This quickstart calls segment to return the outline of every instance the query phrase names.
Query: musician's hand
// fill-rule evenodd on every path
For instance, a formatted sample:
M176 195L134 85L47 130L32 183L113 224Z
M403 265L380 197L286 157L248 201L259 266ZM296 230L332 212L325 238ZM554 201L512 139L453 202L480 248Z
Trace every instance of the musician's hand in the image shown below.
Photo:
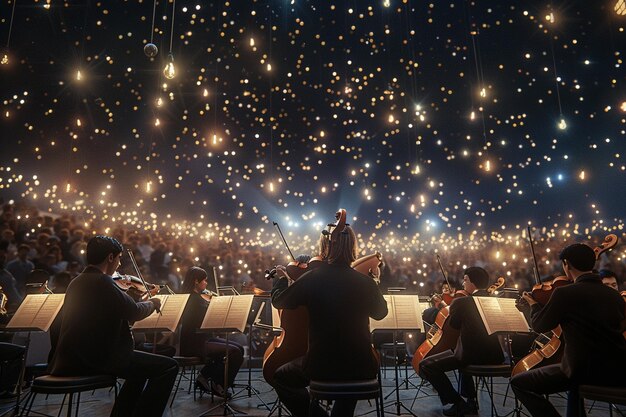
M161 304L161 299L157 298L150 298L148 301L152 302L154 306L155 310L160 310Z
M276 271L277 271L276 275L278 278L282 278L285 277L289 279L291 285L291 281L292 281L288 274L286 269L285 266L281 265L277 265L276 267Z
M538 303L535 301L531 294L527 292L522 293L522 298L529 304L527 305L531 306Z

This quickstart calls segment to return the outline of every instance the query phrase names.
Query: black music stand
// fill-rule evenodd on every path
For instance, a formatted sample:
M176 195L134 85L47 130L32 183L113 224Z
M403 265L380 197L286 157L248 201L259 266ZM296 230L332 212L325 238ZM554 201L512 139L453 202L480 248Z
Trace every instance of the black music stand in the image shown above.
M15 386L16 401L13 407L13 416L19 415L19 410L22 397L22 388L24 381L26 367L26 363L31 337L31 332L36 331L40 331L47 332L55 319L63 304L64 298L64 294L38 294L34 295L27 295L11 320L3 330L9 332L27 332L27 338L24 346L25 350L22 359L21 368L16 387ZM7 413L11 408L5 410L3 415Z

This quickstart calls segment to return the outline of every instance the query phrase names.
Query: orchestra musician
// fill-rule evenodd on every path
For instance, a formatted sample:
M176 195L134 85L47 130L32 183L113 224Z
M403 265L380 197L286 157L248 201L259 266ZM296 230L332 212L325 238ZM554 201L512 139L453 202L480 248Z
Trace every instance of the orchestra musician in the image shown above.
M578 385L583 384L606 386L624 386L624 375L626 375L626 341L622 335L621 323L624 319L625 309L624 301L618 292L602 284L600 276L592 272L596 259L594 252L589 246L577 243L566 247L559 255L565 275L575 283L556 288L545 306L541 307L527 292L522 296L530 304L533 329L537 332L546 332L560 325L565 343L563 359L560 364L549 365L518 374L511 379L511 386L517 397L533 417L555 417L560 415L544 395L569 390L567 405L567 416L572 417L586 414L578 396Z
M607 269L603 269L599 271L599 275L604 285L609 287L617 291L619 291L619 284L617 280L617 277L614 272L611 271Z
M455 349L442 352L426 358L421 361L419 367L419 375L430 383L437 392L443 405L453 404L442 411L445 416L453 416L477 413L476 392L472 377L461 373L461 393L456 391L445 373L471 364L480 365L502 364L504 357L497 335L488 335L472 296L488 296L489 276L487 271L480 267L469 267L464 271L463 288L470 296L455 298L450 307L449 323L452 328L460 330L460 334Z
M207 287L208 274L204 269L197 267L190 267L186 273L179 293L190 294L181 318L180 341L180 356L199 357L205 359L205 366L201 369L196 382L201 389L224 398L227 394L224 389L224 376L225 358L228 354L228 387L233 386L235 378L243 362L244 354L244 347L230 340L227 344L225 339L214 337L205 333L198 333L196 329L200 328L208 307L209 301L202 297Z
M370 341L369 318L382 319L387 315L387 304L374 280L352 269L350 265L356 259L357 243L355 234L349 226L345 225L342 231L337 233L337 239L330 244L326 261L316 268L304 274L296 281L292 282L288 276L275 280L272 291L272 304L279 309L293 309L305 305L309 314L308 350L306 354L279 367L273 376L273 384L280 399L294 417L327 416L326 412L320 407L313 408L306 388L311 380L331 381L371 379L376 377L378 366ZM352 400L335 401L331 416L346 417L353 415L357 402ZM281 274L286 275L286 270L280 266Z
M72 281L67 289L63 308L64 312L58 344L50 367L52 375L61 376L113 375L125 379L110 416L162 416L178 371L178 364L172 359L164 356L133 350L133 339L129 324L147 317L160 307L160 300L155 298L140 302L135 301L115 284L111 275L119 268L123 247L116 239L101 235L93 237L88 243L86 250L87 267Z

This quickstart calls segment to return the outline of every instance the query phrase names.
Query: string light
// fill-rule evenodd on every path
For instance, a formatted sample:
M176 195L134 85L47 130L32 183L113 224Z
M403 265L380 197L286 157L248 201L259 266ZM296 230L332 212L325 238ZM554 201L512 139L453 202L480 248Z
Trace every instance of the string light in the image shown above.
M165 66L163 70L163 74L166 79L170 80L175 78L176 76L176 69L174 63L174 59L173 54L170 53L168 56L168 61Z

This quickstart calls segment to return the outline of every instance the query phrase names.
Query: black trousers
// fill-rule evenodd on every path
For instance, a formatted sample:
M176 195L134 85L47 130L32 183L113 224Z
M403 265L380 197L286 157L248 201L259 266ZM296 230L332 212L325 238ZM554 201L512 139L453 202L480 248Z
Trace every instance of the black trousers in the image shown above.
M200 373L207 378L209 378L217 384L224 386L225 364L226 355L228 355L228 386L232 386L236 376L244 360L244 348L240 345L229 340L227 345L225 339L217 338L213 338L206 341L204 355L207 364L201 369Z
M293 417L319 417L323 416L328 417L327 413L318 405L312 405L309 393L307 389L311 379L303 372L303 365L304 357L300 357L278 368L275 373L273 383L279 398L291 413ZM355 400L341 400L335 402L332 409L331 417L348 417L353 416L357 401Z
M461 401L463 396L467 398L476 398L476 393L473 378L468 375L460 374L461 382L461 394L456 391L446 374L447 371L458 369L461 367L461 362L455 357L452 349L423 359L420 364L419 375L430 383L437 392L443 405L448 404L453 404Z
M560 369L560 363L526 371L511 378L510 384L518 399L528 410L533 417L561 417L555 408L545 396L546 395L560 392L569 391L567 399L567 417L585 417L584 407L581 407L581 400L578 393L578 386L569 379Z
M131 417L148 416L155 417L162 416L178 372L177 362L171 358L135 350L132 355L131 366L116 375L125 380L111 413L111 417Z

